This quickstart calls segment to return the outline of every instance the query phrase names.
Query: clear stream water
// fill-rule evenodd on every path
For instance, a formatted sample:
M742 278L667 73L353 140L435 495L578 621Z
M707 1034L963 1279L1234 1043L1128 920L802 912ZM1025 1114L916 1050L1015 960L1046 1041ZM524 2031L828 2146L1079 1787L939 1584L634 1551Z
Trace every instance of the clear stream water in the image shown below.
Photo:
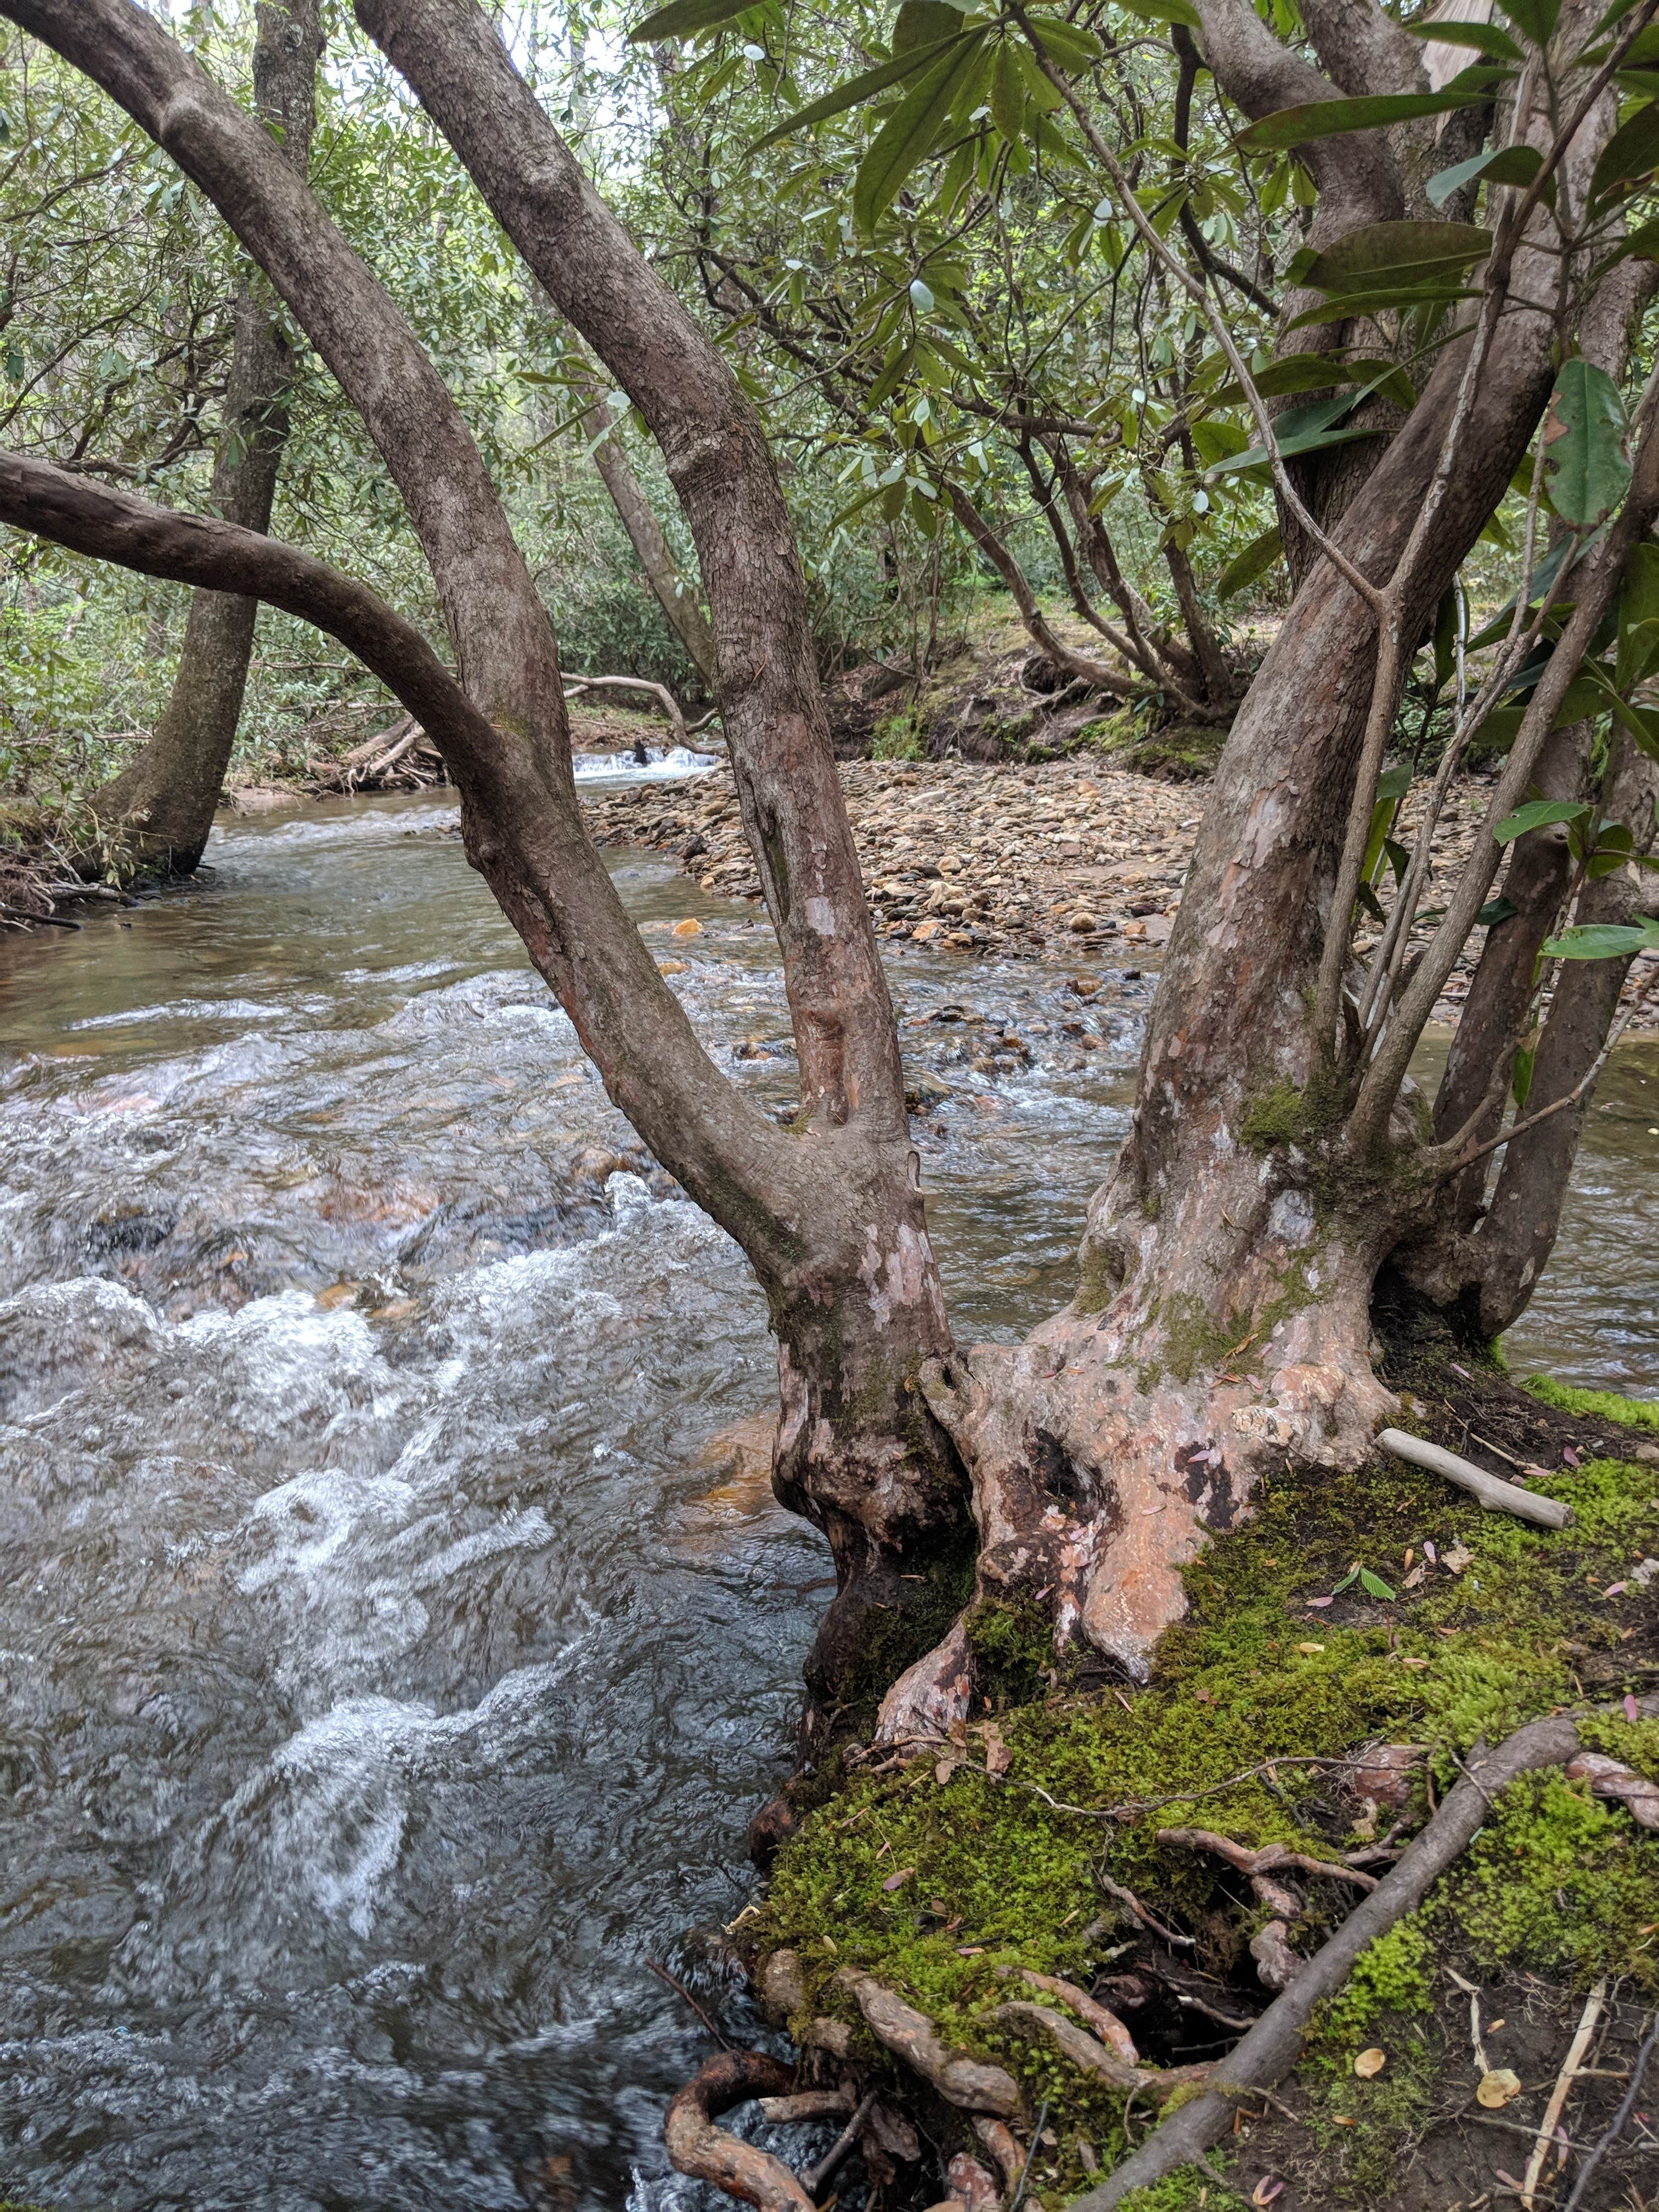
M733 2004L716 1937L750 1895L744 1824L787 1766L800 1662L828 1589L826 1550L753 1482L698 1462L712 1435L770 1402L774 1370L762 1303L734 1247L653 1170L586 1068L570 1029L450 836L441 798L344 802L216 830L206 884L0 947L0 2191L61 2207L259 2212L690 2207L659 2144L663 2104L709 2046L653 1959L715 2003ZM1149 981L1115 975L1082 1007L1058 971L907 955L891 966L912 1069L951 1088L920 1142L951 1294L964 1335L1013 1334L1065 1297L1083 1204L1122 1133ZM1555 1266L1511 1352L1577 1378L1659 1389L1659 1055L1627 1054L1605 1088ZM752 909L704 897L656 858L620 854L612 869L718 1057L766 1100L786 1102L793 1079L775 946Z

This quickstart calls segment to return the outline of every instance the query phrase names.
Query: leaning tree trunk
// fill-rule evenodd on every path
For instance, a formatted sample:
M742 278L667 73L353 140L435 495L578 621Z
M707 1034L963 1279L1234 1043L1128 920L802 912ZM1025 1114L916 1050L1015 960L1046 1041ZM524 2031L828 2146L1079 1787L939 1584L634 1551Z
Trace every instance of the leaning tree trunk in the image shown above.
M647 419L687 514L709 599L723 720L746 828L780 945L799 1063L801 1109L782 1130L714 1067L624 908L580 818L556 638L475 440L406 321L268 137L132 0L0 0L0 10L102 85L200 185L259 263L359 413L404 500L433 574L471 721L433 706L430 670L399 696L444 751L460 795L465 848L568 1012L612 1099L684 1188L743 1246L766 1291L778 1348L782 1412L774 1484L828 1534L840 1585L808 1674L820 1708L869 1645L878 1610L890 1654L960 1558L968 1500L960 1461L915 1385L921 1368L951 1342L911 1144L895 1024L818 689L803 576L765 437L728 365L642 258L569 155L479 8L447 0L357 0L358 20L410 80L545 289ZM338 632L343 579L252 533L163 521L143 503L70 490L58 473L8 456L0 462L4 519L128 564L203 582L228 576Z
M179 660L167 703L151 736L133 762L92 798L99 848L81 858L82 872L191 873L202 858L233 748L245 694L258 612L257 600L208 589L191 593ZM280 461L289 428L286 398L291 351L270 287L258 272L248 272L238 285L234 304L233 349L209 498L212 510L231 522L262 533L269 529ZM260 0L253 63L254 106L301 174L308 168L315 103L315 75L323 45L317 0Z
M656 599L710 694L717 690L718 677L713 633L694 592L682 574L657 517L619 441L617 423L599 377L584 366L575 369L575 380L586 401L583 423L592 441L594 463Z

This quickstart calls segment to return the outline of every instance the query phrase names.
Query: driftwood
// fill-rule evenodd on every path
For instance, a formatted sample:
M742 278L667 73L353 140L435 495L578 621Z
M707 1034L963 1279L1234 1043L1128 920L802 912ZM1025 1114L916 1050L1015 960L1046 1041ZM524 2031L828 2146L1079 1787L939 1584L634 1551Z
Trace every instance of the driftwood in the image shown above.
M751 2099L778 2097L790 2090L792 2070L777 2060L757 2052L727 2051L705 2063L671 2101L665 2123L665 2142L671 2161L678 2171L708 2183L762 2212L816 2212L812 2199L784 2162L714 2124L719 2115Z
M665 686L647 679L620 676L565 676L564 695L568 702L592 690L627 692L647 695L654 700L668 717L678 744L689 747L689 735L684 714L671 691ZM635 757L644 749L636 740Z
M1434 1817L1391 1869L1228 2056L1212 2069L1208 2087L1179 2109L1103 2182L1075 2201L1071 2212L1109 2212L1136 2190L1151 2187L1182 2166L1199 2161L1231 2125L1239 2101L1274 2087L1297 2062L1305 2027L1315 2008L1340 1989L1361 1952L1414 1909L1490 1815L1492 1801L1510 1782L1532 1771L1565 1765L1580 1751L1579 1722L1591 1716L1583 1709L1528 1723L1492 1752L1478 1745ZM1659 1697L1638 1701L1644 1717L1659 1717Z
M1504 1511L1542 1527L1558 1530L1572 1523L1572 1509L1560 1502L1537 1495L1492 1474L1461 1457L1415 1436L1391 1428L1382 1430L1376 1440L1382 1449L1402 1462L1437 1474L1474 1494L1486 1510Z

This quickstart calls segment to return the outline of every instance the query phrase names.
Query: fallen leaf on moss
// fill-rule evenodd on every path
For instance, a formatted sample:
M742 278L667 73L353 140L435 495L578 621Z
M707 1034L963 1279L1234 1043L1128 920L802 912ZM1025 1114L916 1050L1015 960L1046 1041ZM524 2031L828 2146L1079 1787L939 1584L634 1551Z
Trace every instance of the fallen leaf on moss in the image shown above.
M962 1760L945 1755L937 1761L934 1770L936 1783L942 1787L949 1783L963 1764Z
M1372 2046L1358 2053L1353 2060L1352 2069L1355 2075L1362 2079L1372 2079L1382 2071L1387 2063L1386 2053L1380 2048Z
M915 1873L915 1868L905 1868L885 1878L880 1886L884 1893L893 1892L903 1885Z
M987 1770L995 1778L1007 1772L1012 1763L1012 1754L1004 1740L1000 1728L993 1723L978 1723L978 1732L981 1733L985 1742Z
M1322 1652L1326 1647L1322 1643L1309 1641L1298 1643L1297 1649L1299 1654L1310 1656Z
M1255 2207L1265 2207L1273 2203L1284 2191L1285 2184L1282 2179L1270 2174L1262 2177L1256 2185L1250 2201Z
M1476 2090L1476 2100L1484 2109L1501 2110L1522 2093L1522 2084L1514 2071L1509 2069L1489 2070L1483 2077Z

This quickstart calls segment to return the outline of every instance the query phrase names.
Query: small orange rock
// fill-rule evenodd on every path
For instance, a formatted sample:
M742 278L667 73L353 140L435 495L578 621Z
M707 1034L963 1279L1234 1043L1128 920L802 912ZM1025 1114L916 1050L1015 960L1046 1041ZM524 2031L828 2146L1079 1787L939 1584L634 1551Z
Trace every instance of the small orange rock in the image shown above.
M702 933L702 924L696 918L687 918L673 925L672 933L676 938L689 939Z

